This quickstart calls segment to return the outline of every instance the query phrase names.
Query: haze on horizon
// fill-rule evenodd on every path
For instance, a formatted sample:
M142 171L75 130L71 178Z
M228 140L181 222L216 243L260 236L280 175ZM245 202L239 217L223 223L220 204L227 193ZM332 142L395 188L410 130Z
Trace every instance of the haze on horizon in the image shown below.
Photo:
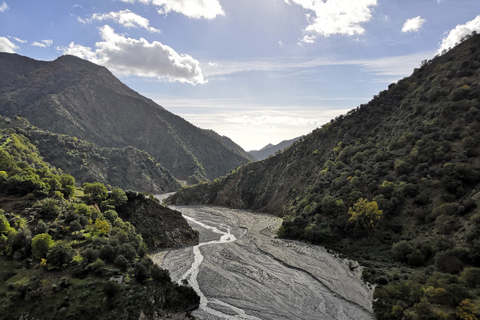
M41 60L52 60L63 54L72 54L106 67L130 87L201 128L211 129L232 139L247 150L259 149L271 142L275 144L307 133L340 114L368 101L391 83L409 75L425 59L430 59L444 49L451 47L465 35L480 30L480 2L476 0L392 0L261 0L112 0L67 2L60 0L44 2L28 2L24 0L0 0L0 51L20 54Z

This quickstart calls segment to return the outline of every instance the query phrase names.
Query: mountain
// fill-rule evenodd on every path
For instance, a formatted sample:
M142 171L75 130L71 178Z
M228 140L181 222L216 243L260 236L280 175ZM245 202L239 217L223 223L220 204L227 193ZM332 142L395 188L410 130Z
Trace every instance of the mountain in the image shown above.
M421 64L411 75L389 86L370 101L333 120L296 142L287 150L263 161L252 163L237 169L226 177L215 182L184 189L167 200L177 204L211 203L217 205L257 210L281 216L284 220L278 236L324 245L360 262L364 266L363 275L365 280L376 284L373 305L377 319L449 319L475 317L475 301L479 298L480 274L480 35L474 34L449 51Z
M180 186L179 182L165 169L159 164L146 152L132 147L118 148L98 148L93 143L65 135L57 134L31 126L25 118L16 117L11 119L0 116L0 133L14 133L18 135L24 135L38 150L39 155L47 162L66 173L74 176L79 185L86 183L99 182L124 189L138 190L158 194L168 193L177 190Z
M279 151L283 150L288 147L296 141L297 141L302 137L298 137L290 140L285 140L276 145L269 144L259 150L253 150L248 152L253 155L256 159L260 160L264 160L265 159L271 155L274 155Z
M56 133L68 135L92 142L101 147L125 148L130 146L147 152L178 179L194 182L216 178L249 161L249 159L228 147L220 139L216 139L204 130L198 128L127 87L116 78L105 68L73 56L63 56L51 62L37 61L14 54L0 53L0 114L6 117L20 116L26 118L33 126Z

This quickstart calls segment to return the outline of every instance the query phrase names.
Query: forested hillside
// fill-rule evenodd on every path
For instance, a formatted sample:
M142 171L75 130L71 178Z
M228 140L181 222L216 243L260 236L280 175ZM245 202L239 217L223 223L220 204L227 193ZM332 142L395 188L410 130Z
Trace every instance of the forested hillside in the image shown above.
M31 126L27 119L18 117L12 119L0 117L0 132L10 135L11 139L23 134L38 150L40 156L48 163L75 177L76 181L79 185L89 182L99 182L123 189L129 189L160 194L175 191L180 187L179 182L172 176L170 172L157 163L148 153L132 147L118 148L98 148L94 143L85 141L71 136L57 134Z
M105 68L73 56L63 56L51 62L36 61L29 58L7 53L0 53L0 115L11 118L18 116L28 119L31 124L41 129L78 138L95 144L100 147L119 148L133 147L147 152L178 179L195 183L199 181L212 179L224 175L237 166L250 161L242 152L235 151L206 131L194 126L180 117L173 114L124 85ZM242 149L238 145L234 149Z
M262 161L243 166L217 182L185 189L169 200L177 204L206 203L265 211L285 218L279 236L324 245L361 262L366 280L376 284L374 307L378 319L477 319L480 279L480 129L480 35L473 35L449 51L421 64L411 75L391 85L368 102L333 120L305 137L280 154Z
M132 319L162 317L180 311L185 312L198 306L199 298L191 288L172 283L169 274L153 263L147 253L152 250L167 247L178 247L198 243L198 237L179 212L164 207L151 195L126 192L116 187L109 191L101 182L85 183L82 189L77 189L75 179L46 163L22 130L9 129L0 131L0 319Z

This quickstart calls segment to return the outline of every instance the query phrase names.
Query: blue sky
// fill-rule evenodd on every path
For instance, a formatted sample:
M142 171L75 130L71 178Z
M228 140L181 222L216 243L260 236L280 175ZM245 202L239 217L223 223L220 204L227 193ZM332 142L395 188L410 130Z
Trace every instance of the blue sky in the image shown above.
M294 0L54 0L44 1L22 0L0 0L0 51L13 52L40 60L53 60L64 54L72 54L105 66L130 87L201 128L212 129L231 138L247 150L258 149L269 143L275 143L307 133L338 115L368 101L391 83L411 74L423 59L432 59L440 50L453 46L464 35L480 29L480 0Z

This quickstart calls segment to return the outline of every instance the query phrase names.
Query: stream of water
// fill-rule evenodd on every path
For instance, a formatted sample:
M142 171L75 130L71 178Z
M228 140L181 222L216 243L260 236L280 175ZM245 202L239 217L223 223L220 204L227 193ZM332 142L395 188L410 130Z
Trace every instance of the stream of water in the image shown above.
M283 319L321 319L360 320L373 319L371 308L372 289L363 283L355 273L351 271L348 263L329 254L324 248L293 241L277 239L274 234L281 224L281 219L267 215L225 208L205 206L171 207L181 212L193 228L199 232L200 244L193 247L172 250L167 253L159 253L160 259L153 257L155 261L160 261L161 267L169 270L172 280L182 283L186 281L200 295L200 307L192 313L198 319L231 319L235 320L254 319L264 320Z

